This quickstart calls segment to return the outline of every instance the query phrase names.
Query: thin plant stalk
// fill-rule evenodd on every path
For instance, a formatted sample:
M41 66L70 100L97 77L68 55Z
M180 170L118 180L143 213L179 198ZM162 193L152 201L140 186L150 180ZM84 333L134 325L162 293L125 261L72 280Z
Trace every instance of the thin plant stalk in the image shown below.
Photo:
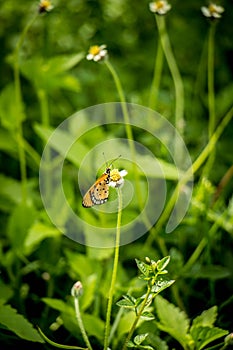
M216 25L217 24L213 22L210 26L208 41L208 93L208 98L209 118L209 127L208 129L209 137L210 139L214 131L216 124L215 100L214 83L214 40Z
M83 338L86 345L89 350L93 350L86 332L84 326L81 315L80 310L79 304L79 300L78 297L76 297L74 298L75 310L76 316L81 333Z
M130 151L132 159L133 167L133 171L135 178L135 187L139 205L141 211L143 207L142 198L141 192L139 184L139 176L136 165L135 166L136 158L136 154L133 141L133 135L131 127L129 115L126 104L126 101L121 83L119 78L114 68L108 59L104 61L112 76L116 86L117 91L119 95L122 107L123 115L125 124L127 139L128 139ZM146 224L149 229L150 225L150 224L147 217L144 215L145 224Z
M174 206L180 190L182 186L186 184L189 180L191 176L196 173L199 168L201 167L215 147L218 140L226 127L232 118L233 114L233 106L231 108L222 120L221 122L205 147L198 157L193 163L191 168L188 169L182 178L178 183L171 196L162 214L159 219L153 232L153 237L152 234L148 236L146 243L147 246L150 247L154 239L156 239L159 232L164 224L168 218Z
M175 109L175 126L182 136L183 135L184 123L184 90L183 83L176 61L174 57L169 38L166 28L165 17L161 16L155 15L157 25L164 54L173 79L175 90L175 102L176 100Z
M47 128L51 125L50 124L49 107L47 94L45 90L44 89L40 89L38 92L38 98L40 103L41 115L42 125L46 128ZM45 177L45 186L47 198L51 198L51 180L50 171L48 167L46 170L47 173ZM50 164L51 159L50 150L47 146L46 150L45 157L46 164Z
M113 298L118 266L119 257L120 239L121 228L122 206L122 195L121 190L122 189L118 188L118 212L117 219L116 234L115 247L115 251L112 276L110 287L108 299L106 318L105 330L104 341L104 350L108 349L110 330L111 311L112 309Z
M207 61L208 59L207 70L208 93L208 105L209 115L208 132L208 136L210 140L216 126L216 119L215 100L214 77L214 40L216 28L216 23L214 22L213 21L210 25L208 39L208 56ZM206 166L203 171L203 176L208 177L209 174L213 165L215 157L215 150L213 150L213 151L210 155L207 164L206 162Z
M148 301L149 296L150 296L151 291L151 287L152 286L148 285L147 292L139 310L136 315L136 317L129 332L123 345L122 350L126 350L127 349L127 345L130 340L132 337L137 325L140 318Z
M16 114L16 138L18 145L19 158L21 178L22 201L26 204L27 198L27 177L26 160L25 151L21 140L24 140L23 133L22 122L24 115L22 101L22 96L20 79L19 64L19 56L21 48L27 33L37 17L37 13L25 27L17 43L14 53L14 73L15 95L16 104L18 111Z
M156 108L158 98L158 94L161 78L162 71L163 67L163 61L164 63L163 56L163 52L162 48L161 43L162 42L158 41L157 51L156 56L154 68L153 80L152 81L149 99L149 108L155 110Z

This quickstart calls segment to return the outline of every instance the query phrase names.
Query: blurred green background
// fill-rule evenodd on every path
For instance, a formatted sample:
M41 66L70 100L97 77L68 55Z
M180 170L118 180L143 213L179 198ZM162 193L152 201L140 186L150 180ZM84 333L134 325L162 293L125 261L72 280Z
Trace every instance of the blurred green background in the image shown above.
M148 1L111 0L83 1L74 0L53 2L54 8L50 13L38 16L25 37L20 53L20 73L24 109L23 134L30 148L27 154L28 191L31 206L21 205L20 169L18 155L17 142L14 138L16 131L16 114L14 92L13 53L23 29L35 14L38 8L38 2L9 0L0 2L0 172L0 207L1 211L0 246L1 280L4 299L8 293L7 301L33 324L38 324L60 342L74 343L74 339L80 340L80 334L75 334L75 326L63 315L62 321L66 326L54 333L49 327L56 319L58 312L50 309L40 299L46 296L67 301L70 289L74 281L82 278L87 287L90 283L92 287L83 309L101 322L104 318L103 308L107 305L103 300L109 289L112 252L95 251L82 246L78 246L58 232L49 221L41 203L38 183L39 157L42 153L45 139L45 132L38 132L38 125L56 127L74 112L96 104L119 101L119 97L112 79L105 65L86 61L85 56L91 45L106 43L111 61L121 79L127 102L148 106L150 90L158 41L158 34L153 14L149 12ZM232 169L233 132L232 121L226 128L215 149L216 153L214 163L205 183L199 182L203 172L196 173L193 202L185 220L172 235L161 234L171 256L171 274L178 279L179 298L166 294L175 304L180 300L191 318L209 306L219 305L220 320L218 326L232 330L232 298L233 230ZM208 2L193 0L186 1L172 0L172 10L166 16L167 29L177 63L184 83L185 93L185 120L184 139L193 161L199 155L208 140L207 44L207 40L210 23L199 10ZM231 0L218 2L226 9L217 24L215 39L215 68L216 120L217 125L232 105L233 99L233 5ZM128 289L137 274L133 258L148 255L152 258L161 258L161 253L155 241L148 250L143 251L145 237L122 249L116 298ZM174 124L174 87L168 67L165 61L164 65L156 110ZM214 233L200 258L185 275L178 274L203 237L207 237L211 227ZM66 190L73 202L76 198L77 184L75 184L74 165L67 163L65 169L67 177ZM12 348L20 341L3 327L2 342L6 348ZM41 87L46 91L49 114L49 124L42 120ZM225 174L229 174L215 208L211 206L213 197L219 189L219 184ZM96 339L96 349L101 348L99 336L93 331L92 337ZM58 75L59 67L67 61L71 65ZM26 250L23 240L29 237L33 237ZM74 65L70 61L66 57L78 60ZM169 183L169 192L173 187L173 183ZM31 347L24 342L24 349ZM90 331L94 328L90 320ZM20 243L20 235L24 237Z

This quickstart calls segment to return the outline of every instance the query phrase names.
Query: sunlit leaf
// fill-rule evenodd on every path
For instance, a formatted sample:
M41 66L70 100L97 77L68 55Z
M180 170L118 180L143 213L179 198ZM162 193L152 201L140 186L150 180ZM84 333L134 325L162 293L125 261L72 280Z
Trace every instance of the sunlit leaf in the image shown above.
M38 333L33 327L31 323L24 318L25 317L17 313L17 310L13 309L10 305L2 305L0 308L0 323L16 334L17 336L21 338L29 341L36 342L44 343L44 341Z
M36 222L31 227L25 240L24 244L24 248L25 254L30 254L40 243L40 242L46 238L52 237L56 237L61 235L61 232L57 229L55 227L46 225L40 222Z
M201 315L198 316L193 320L191 329L194 327L200 326L205 327L212 327L214 324L216 320L217 316L217 306L214 306L209 309L202 312Z
M151 269L149 265L145 263L144 262L137 259L135 259L137 266L140 271L144 276L148 276L150 272L150 268Z
M177 307L170 303L166 300L160 296L155 297L155 302L158 318L159 316L159 321L157 325L159 329L170 334L174 338L186 349L188 343L192 340L188 333L189 327L189 320L186 314Z
M15 249L19 250L23 248L23 245L26 238L28 234L30 228L34 222L35 219L37 214L34 208L30 205L24 204L25 203L21 203L16 207L14 209L10 217L8 227L8 235L12 243L12 245Z
M157 267L158 271L160 271L164 270L167 265L169 264L170 260L170 256L167 256L157 262Z
M195 342L196 348L198 350L204 349L207 345L215 340L227 335L229 332L222 329L216 327L212 328L208 327L193 327L191 332L191 335Z
M134 340L135 344L139 345L147 338L148 334L147 332L146 334L142 334L135 336Z

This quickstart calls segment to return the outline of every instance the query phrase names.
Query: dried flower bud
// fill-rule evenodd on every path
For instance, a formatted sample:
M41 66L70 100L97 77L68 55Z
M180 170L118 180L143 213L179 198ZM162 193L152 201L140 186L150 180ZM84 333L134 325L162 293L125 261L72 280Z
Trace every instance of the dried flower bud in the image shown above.
M77 281L73 286L71 290L71 295L76 298L80 297L83 293L83 287L81 282L79 281Z

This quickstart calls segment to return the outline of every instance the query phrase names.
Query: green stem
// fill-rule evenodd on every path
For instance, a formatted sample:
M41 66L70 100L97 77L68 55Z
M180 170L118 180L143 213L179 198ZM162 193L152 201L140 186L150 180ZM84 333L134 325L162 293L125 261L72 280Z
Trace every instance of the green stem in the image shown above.
M208 130L209 134L209 139L210 139L214 131L216 122L215 105L214 81L214 40L216 25L216 23L212 22L210 26L208 41L208 98L209 118L209 126Z
M45 335L39 327L37 327L39 333L44 340L49 344L53 346L61 349L76 350L87 350L87 349L82 347L76 346L63 345L58 343L54 342L51 340L46 336Z
M139 310L134 321L128 334L124 343L122 350L126 350L128 342L129 342L132 337L135 330L138 322L148 301L149 296L151 292L151 286L148 285L147 292Z
M166 28L165 17L155 15L156 21L159 32L161 43L163 50L165 56L173 79L175 90L175 97L176 101L175 110L175 124L177 129L181 135L183 134L184 124L184 91L182 79L177 65L172 50L168 34Z
M41 117L42 123L45 128L47 128L50 126L49 109L48 99L46 91L44 89L40 89L38 92L38 98L40 103L41 113ZM48 167L46 170L47 173L45 177L45 183L46 195L48 199L51 199L51 178L50 171L51 171ZM50 150L47 146L46 151L46 152L44 156L45 158L46 164L50 164L51 160Z
M27 33L29 29L32 25L37 17L37 13L25 27L17 43L14 53L14 72L15 94L15 100L18 112L16 115L16 137L18 145L19 158L21 178L22 190L22 198L23 202L27 202L27 179L26 160L25 151L21 141L23 138L22 120L24 119L24 115L22 101L22 96L20 80L19 63L19 53Z
M115 250L115 254L114 259L112 276L110 288L109 293L107 309L106 318L105 330L104 341L104 350L107 350L108 348L109 341L110 327L111 314L115 284L116 280L118 263L119 259L120 236L121 227L122 207L122 194L120 188L118 190L118 213L117 220L116 233Z
M160 40L158 43L158 44L156 57L155 62L153 78L150 92L149 103L149 108L155 110L156 108L158 96L159 87L160 85L161 77L163 66L163 52Z
M119 78L114 68L108 59L107 59L104 61L112 76L114 80L120 99L122 106L123 115L125 124L127 137L129 140L133 140L133 136L131 127L130 122L130 120L126 104L126 100L124 95L122 86ZM134 155L134 149L132 143L130 143L129 146L130 146L131 154Z
M214 131L216 124L215 100L214 79L214 39L216 27L216 23L212 22L210 26L208 40L208 67L207 65L208 73L207 79L208 81L208 104L209 114L208 133L209 139L210 139ZM208 176L212 168L214 162L215 156L215 150L213 150L214 151L210 154L207 164L206 162L206 166L203 171L203 176L208 178Z
M87 335L85 330L83 322L81 316L79 305L79 301L78 297L74 297L75 310L76 316L81 333L83 337L85 343L89 350L93 350Z
M135 188L140 210L141 212L143 209L143 203L140 186L138 170L137 171L136 160L136 154L133 139L133 135L130 122L130 119L123 90L120 80L114 68L108 59L104 61L112 76L116 86L120 99L122 107L123 115L126 131L126 133L129 145L133 168L133 172L135 179ZM148 229L148 231L151 226L150 223L146 215L147 214L143 214L143 219Z
M207 243L207 240L205 236L200 242L197 247L194 251L189 259L186 263L182 270L182 275L190 270L195 263L197 261L201 254Z
M162 214L157 222L155 229L153 231L153 235L148 236L146 243L147 247L151 246L153 240L157 238L157 236L170 214L173 208L175 203L181 187L186 184L189 180L197 171L205 161L214 148L218 140L226 127L232 118L233 114L233 107L232 107L225 116L212 136L208 143L204 149L193 164L191 168L188 169L182 178L178 183L171 196Z

